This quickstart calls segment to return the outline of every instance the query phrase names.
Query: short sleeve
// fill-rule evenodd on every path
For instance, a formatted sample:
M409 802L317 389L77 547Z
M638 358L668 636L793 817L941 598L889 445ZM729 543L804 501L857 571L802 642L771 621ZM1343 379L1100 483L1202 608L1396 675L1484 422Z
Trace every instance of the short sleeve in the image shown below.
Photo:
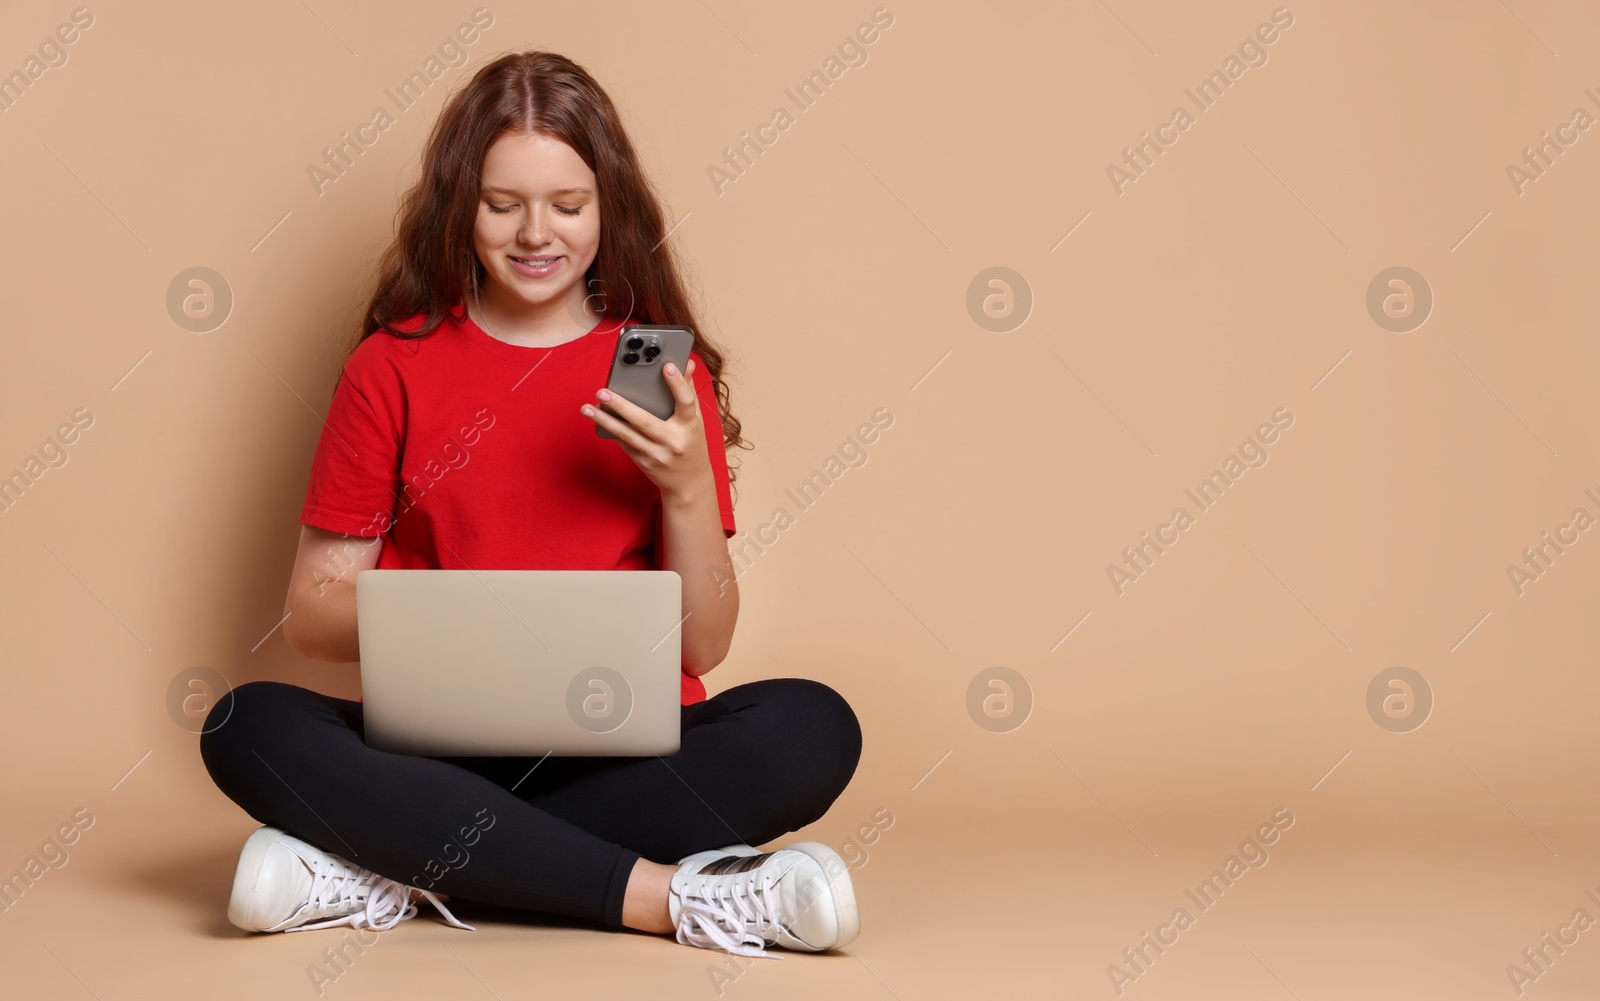
M314 455L306 496L300 519L302 524L359 537L375 538L387 532L393 523L399 487L401 445L404 435L404 397L397 373L380 355L382 332L365 338L346 362L328 410Z
M710 373L698 353L691 351L690 358L696 366L692 376L700 401L700 408L718 499L718 505L725 537L732 537L736 532L730 481L719 405Z

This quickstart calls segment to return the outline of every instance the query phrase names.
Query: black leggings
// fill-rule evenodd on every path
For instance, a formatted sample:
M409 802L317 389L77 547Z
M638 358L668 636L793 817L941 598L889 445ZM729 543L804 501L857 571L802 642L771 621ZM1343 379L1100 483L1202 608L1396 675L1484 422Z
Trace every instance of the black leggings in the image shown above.
M373 750L364 743L362 705L280 682L256 681L232 689L213 709L199 744L204 763L220 790L257 820L388 878L440 893L501 906L579 917L620 928L626 885L637 858L671 864L691 853L737 843L760 845L820 819L852 778L861 753L861 727L846 700L829 686L808 679L784 678L744 683L682 710L681 753L665 757L505 757L421 757Z

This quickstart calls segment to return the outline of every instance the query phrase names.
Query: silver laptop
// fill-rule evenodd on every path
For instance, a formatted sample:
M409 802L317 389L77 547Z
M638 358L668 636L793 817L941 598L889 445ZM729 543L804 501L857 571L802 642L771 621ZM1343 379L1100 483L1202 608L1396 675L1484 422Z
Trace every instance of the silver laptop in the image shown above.
M364 570L355 576L365 741L379 750L432 756L665 755L679 752L681 727L681 578L670 571L481 570Z

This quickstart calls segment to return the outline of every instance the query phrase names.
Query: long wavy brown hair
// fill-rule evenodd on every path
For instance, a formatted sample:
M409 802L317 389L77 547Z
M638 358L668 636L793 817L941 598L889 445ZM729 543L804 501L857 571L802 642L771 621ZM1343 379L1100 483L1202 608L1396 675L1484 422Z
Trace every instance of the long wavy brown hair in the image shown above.
M541 50L507 54L482 67L464 88L448 99L422 151L420 178L404 196L398 212L395 238L381 257L370 302L349 349L381 330L403 338L429 337L469 293L476 295L488 273L474 251L473 235L481 192L481 168L488 149L505 133L539 133L559 139L575 150L597 177L602 237L597 255L584 277L589 290L600 289L603 315L614 319L641 318L647 323L689 326L695 332L694 347L712 378L722 424L725 449L752 447L741 436L741 423L731 410L722 352L707 338L685 288L658 196L641 169L633 146L608 95L585 69L562 55ZM394 324L425 313L424 325L411 330L397 330ZM730 483L736 478L735 463L730 461Z

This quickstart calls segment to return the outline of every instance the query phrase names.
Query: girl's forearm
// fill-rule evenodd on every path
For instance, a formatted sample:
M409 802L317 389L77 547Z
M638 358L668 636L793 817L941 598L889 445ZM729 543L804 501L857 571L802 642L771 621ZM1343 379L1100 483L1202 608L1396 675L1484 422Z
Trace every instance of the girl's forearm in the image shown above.
M704 675L724 659L730 646L738 613L739 594L720 516L714 484L708 475L701 490L686 495L662 496L663 523L661 569L674 571L681 577L684 620L680 627L682 646L682 669L692 676Z

